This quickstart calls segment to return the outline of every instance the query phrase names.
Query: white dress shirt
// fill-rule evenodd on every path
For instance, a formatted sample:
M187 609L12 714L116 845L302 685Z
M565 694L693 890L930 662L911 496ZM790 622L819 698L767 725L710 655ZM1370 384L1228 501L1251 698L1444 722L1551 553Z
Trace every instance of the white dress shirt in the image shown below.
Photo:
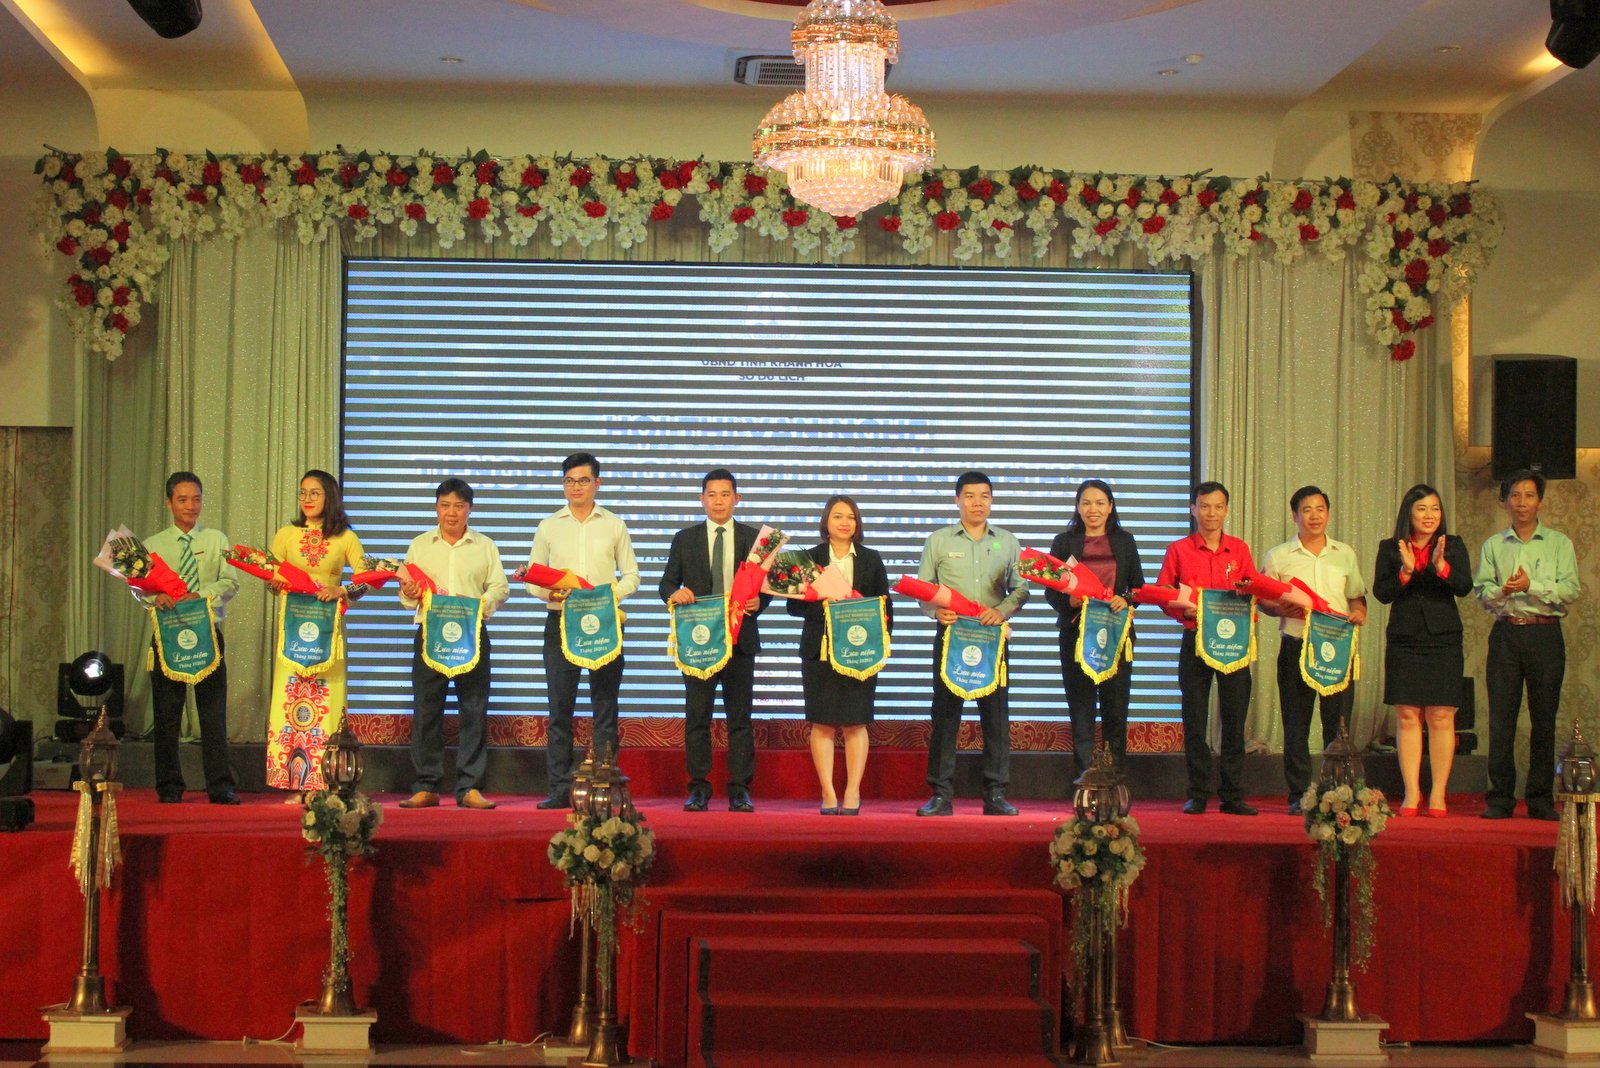
M237 570L225 563L224 555L232 546L225 534L213 528L206 528L197 522L191 531L190 551L196 562L199 581L193 592L210 599L214 619L219 626L223 623L228 603L238 591ZM143 540L146 549L160 556L173 571L181 576L181 546L179 539L183 533L175 524ZM148 605L153 598L136 593L136 597Z
M829 555L831 564L837 566L853 589L855 583L854 569L856 558L856 553L854 545L842 556L837 555L830 542Z
M528 562L572 572L595 586L613 583L618 600L628 597L639 589L640 574L629 532L621 519L604 507L595 505L587 518L580 521L566 505L538 525ZM533 595L549 601L552 590L528 582L525 587ZM550 611L558 611L561 606L558 601L548 605Z
M454 544L447 541L439 527L413 538L404 560L418 566L435 582L441 593L482 599L483 605L482 617L486 622L509 596L509 586L497 546L491 539L468 528ZM415 610L414 621L422 623L421 601L407 598L402 590L400 600L404 606Z
M1296 537L1268 551L1263 561L1261 574L1285 582L1297 577L1326 601L1334 612L1347 614L1351 599L1365 597L1368 590L1361 575L1359 561L1352 546L1328 537L1320 554L1312 554ZM1284 616L1279 618L1282 634L1299 639L1304 635L1305 619Z

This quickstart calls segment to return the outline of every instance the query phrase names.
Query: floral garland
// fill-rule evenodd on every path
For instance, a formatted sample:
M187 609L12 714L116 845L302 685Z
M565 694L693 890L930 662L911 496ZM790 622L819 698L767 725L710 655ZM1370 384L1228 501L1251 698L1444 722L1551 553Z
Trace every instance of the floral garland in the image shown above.
M655 837L643 815L632 811L624 815L614 815L603 820L593 815L575 812L568 817L568 828L552 836L547 851L549 862L564 875L565 884L571 891L573 923L582 918L596 931L599 948L597 971L602 990L609 988L617 938L616 919L619 907L625 913L628 925L637 925L639 901L637 890L646 882L655 857Z
M129 156L111 151L82 155L52 152L36 163L44 185L32 222L45 243L73 264L63 302L84 342L114 360L150 298L174 238L237 237L255 227L292 219L302 242L321 240L337 228L360 240L391 226L410 237L428 226L446 249L475 229L483 237L525 246L542 224L554 248L611 238L622 250L635 247L693 197L712 253L725 251L746 231L789 245L800 255L837 258L852 250L865 227L895 236L909 256L953 239L953 257L964 262L984 251L1009 259L1019 227L1028 230L1033 257L1046 256L1066 222L1074 259L1131 245L1155 264L1213 255L1219 238L1226 253L1240 256L1263 244L1284 264L1313 251L1337 259L1354 250L1364 261L1359 275L1369 329L1397 361L1415 354L1415 334L1432 326L1441 300L1448 306L1468 294L1498 241L1502 225L1494 198L1466 183L1413 184L1339 179L1321 182L1071 173L1028 166L1010 170L936 169L904 188L899 198L863 217L833 217L794 201L778 173L739 163L631 158L353 153L229 155L175 153Z
M1312 884L1324 906L1325 928L1333 923L1333 901L1327 891L1327 868L1342 858L1348 859L1356 887L1351 964L1356 970L1364 970L1374 946L1376 860L1370 848L1371 841L1382 831L1393 813L1381 791L1359 780L1353 784L1340 785L1319 794L1315 785L1308 788L1301 800L1308 837L1320 847Z
M1087 975L1090 949L1095 938L1112 929L1119 915L1126 923L1128 892L1147 861L1139 841L1140 827L1133 817L1124 815L1106 823L1076 817L1058 826L1049 849L1056 885L1066 890L1078 890L1072 934L1072 952L1077 974Z
M310 849L322 857L328 889L331 953L324 979L348 987L348 963L351 955L348 934L348 860L353 857L370 855L373 851L372 841L383 818L382 807L358 791L347 800L334 791L308 791L303 799L302 836L310 845Z

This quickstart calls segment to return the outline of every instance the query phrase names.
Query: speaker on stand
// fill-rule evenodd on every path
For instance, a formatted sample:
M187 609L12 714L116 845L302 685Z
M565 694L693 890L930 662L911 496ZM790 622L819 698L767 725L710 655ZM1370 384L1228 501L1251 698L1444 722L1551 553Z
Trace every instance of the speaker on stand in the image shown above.
M1571 357L1546 355L1506 355L1493 357L1492 472L1495 480L1503 480L1519 470L1534 470L1547 479L1568 479L1576 476L1577 360Z

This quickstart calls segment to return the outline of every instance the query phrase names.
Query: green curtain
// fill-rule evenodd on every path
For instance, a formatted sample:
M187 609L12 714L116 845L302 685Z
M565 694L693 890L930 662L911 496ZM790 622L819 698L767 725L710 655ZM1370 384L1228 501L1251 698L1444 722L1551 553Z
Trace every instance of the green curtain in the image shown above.
M82 357L75 473L74 544L89 547L119 521L146 532L165 524L160 488L167 470L190 467L206 481L205 519L237 541L260 545L294 512L297 477L307 467L337 468L342 256L758 262L793 261L793 251L749 234L719 256L707 251L699 224L688 218L649 231L645 243L625 251L606 241L554 249L540 232L523 248L474 236L443 250L431 232L410 239L392 228L365 242L301 244L290 227L252 232L237 241L178 242L160 285L156 330L142 325L119 362ZM1333 495L1334 533L1370 561L1404 488L1417 480L1452 481L1449 361L1433 338L1449 338L1447 324L1425 335L1412 362L1398 367L1366 337L1353 265L1314 255L1287 266L1259 253L1242 259L1220 254L1194 265L1200 299L1201 477L1223 480L1234 494L1230 531L1248 540L1258 556L1293 533L1286 502L1294 487L1316 481ZM148 715L144 622L126 594L90 567L85 550L72 570L72 643L98 642L132 665L131 708ZM247 578L226 622L230 665L230 732L236 740L265 735L268 599L257 581ZM1068 260L1069 241L1055 241L1049 257L1035 261L1024 237L1008 261L986 253L962 263L942 249L908 258L894 237L867 228L845 262L954 266L1141 267L1137 258ZM1355 735L1363 744L1381 722L1382 611L1374 611L1364 632ZM1275 678L1276 636L1265 625L1249 736L1257 746L1280 747ZM1162 547L1145 549L1152 578Z

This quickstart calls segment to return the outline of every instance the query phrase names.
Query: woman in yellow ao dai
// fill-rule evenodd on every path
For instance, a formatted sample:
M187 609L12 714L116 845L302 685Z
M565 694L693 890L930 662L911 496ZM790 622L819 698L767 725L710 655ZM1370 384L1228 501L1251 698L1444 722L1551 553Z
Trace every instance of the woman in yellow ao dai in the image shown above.
M268 721L266 782L269 787L294 791L288 803L299 802L301 791L325 789L319 762L328 737L339 728L346 703L346 667L343 652L343 624L341 612L337 645L341 654L327 670L315 675L298 675L282 657L275 655ZM318 599L355 599L340 582L345 566L357 572L364 556L362 545L349 524L338 480L326 472L311 469L301 480L299 494L300 518L276 531L270 549L278 560L300 567L324 587ZM274 581L274 593L282 593L283 585Z

